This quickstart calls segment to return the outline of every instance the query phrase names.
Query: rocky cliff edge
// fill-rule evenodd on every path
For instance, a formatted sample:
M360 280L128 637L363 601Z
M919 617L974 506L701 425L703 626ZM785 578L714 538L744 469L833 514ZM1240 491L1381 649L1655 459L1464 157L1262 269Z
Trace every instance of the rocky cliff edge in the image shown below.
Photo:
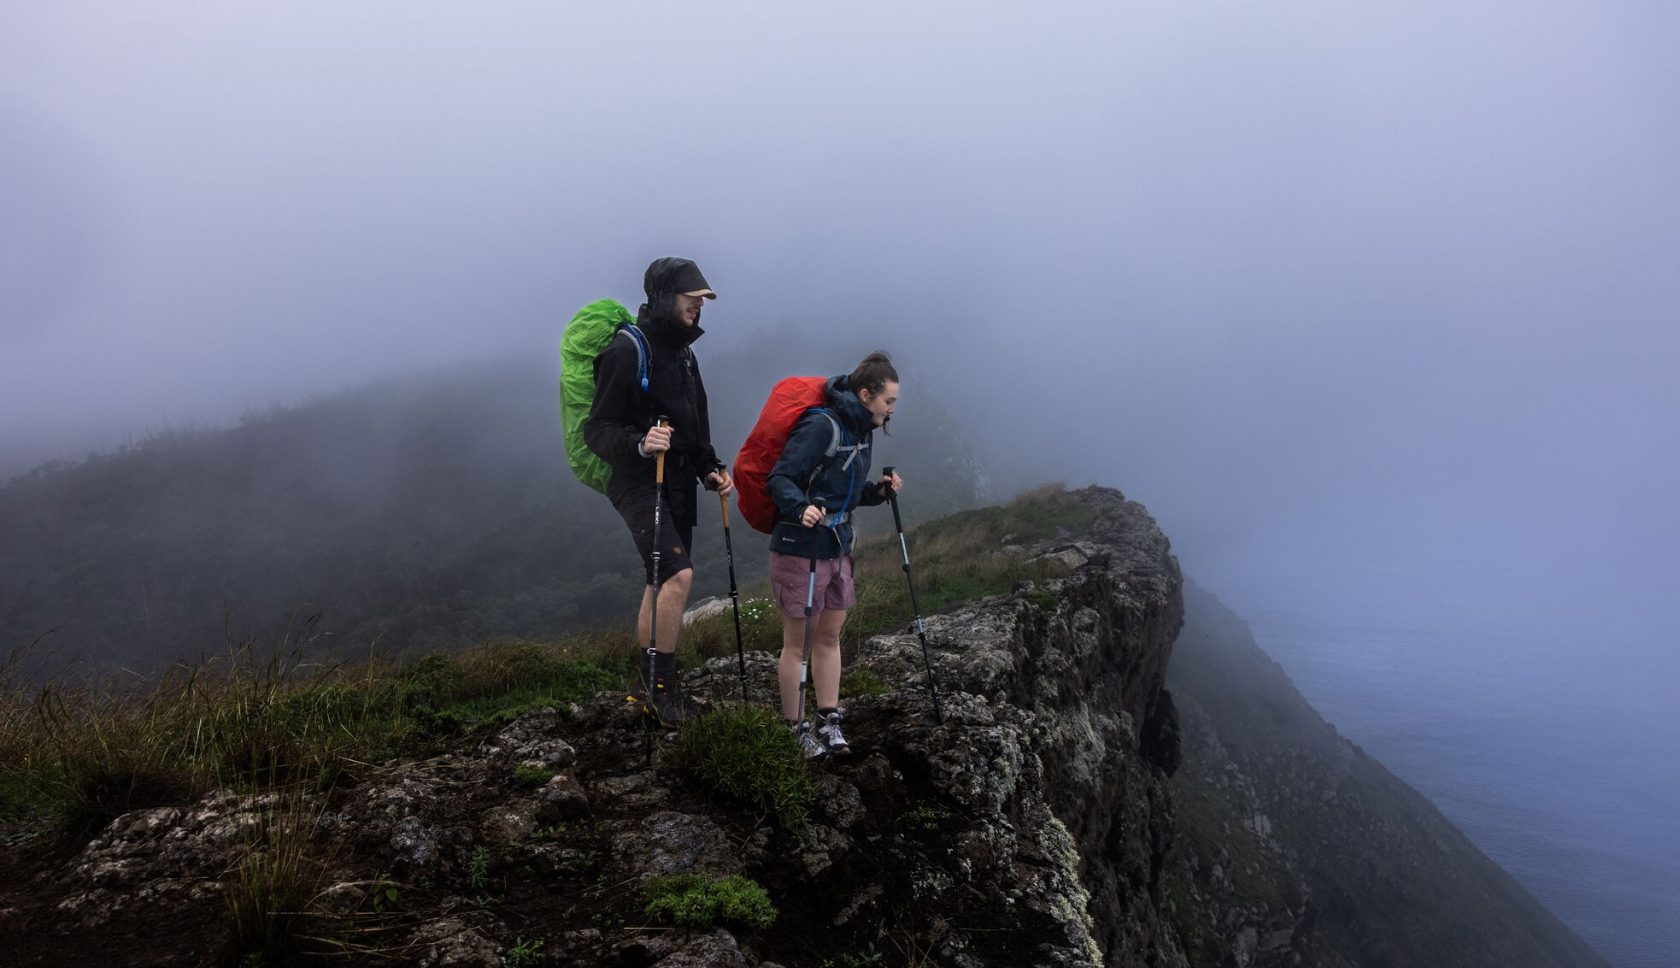
M672 736L649 732L621 693L531 713L436 758L380 764L356 785L288 803L219 791L194 804L128 813L71 854L33 857L0 904L0 932L13 964L215 964L225 957L229 894L245 853L279 842L259 831L303 815L305 853L326 872L308 910L323 928L313 951L350 953L354 962L429 966L616 965L628 968L792 968L878 964L1120 966L1185 964L1159 911L1174 818L1169 777L1180 759L1177 718L1163 678L1183 616L1180 568L1146 509L1108 488L1076 492L1092 523L1077 533L999 550L1054 576L925 618L944 722L936 724L915 629L870 638L848 662L877 674L887 691L847 702L853 755L818 767L809 825L779 826L760 814L716 801L669 758ZM746 876L762 886L779 913L769 927L690 930L651 923L636 888L652 876L685 873ZM723 697L738 689L733 658L711 660L690 682L693 692ZM773 703L775 656L755 651L747 659L753 703Z

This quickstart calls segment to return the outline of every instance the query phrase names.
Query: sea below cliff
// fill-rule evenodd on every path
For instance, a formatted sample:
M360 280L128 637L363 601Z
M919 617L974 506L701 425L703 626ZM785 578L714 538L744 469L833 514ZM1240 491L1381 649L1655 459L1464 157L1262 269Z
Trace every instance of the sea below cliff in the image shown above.
M1485 852L1614 965L1624 968L1669 968L1680 963L1680 714L1674 699L1680 664L1671 635L1625 608L1611 622L1580 619L1584 590L1577 575L1545 585L1507 583L1490 593L1486 577L1464 567L1373 569L1329 564L1313 571L1207 575L1208 588L1248 622L1258 643L1280 664L1315 708L1340 731L1429 798ZM1587 601L1603 609L1604 596Z

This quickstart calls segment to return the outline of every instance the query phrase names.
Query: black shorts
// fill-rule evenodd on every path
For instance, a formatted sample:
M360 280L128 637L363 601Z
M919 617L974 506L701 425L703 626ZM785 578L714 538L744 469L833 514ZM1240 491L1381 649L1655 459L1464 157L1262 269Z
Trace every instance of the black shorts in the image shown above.
M651 481L644 485L632 485L616 490L611 500L628 527L638 552L643 560L647 584L654 584L654 486ZM660 586L672 576L692 567L689 555L693 528L687 521L687 508L680 506L674 509L671 504L672 494L667 490L661 492L659 518L660 554L658 568ZM683 504L682 496L677 496L678 505Z

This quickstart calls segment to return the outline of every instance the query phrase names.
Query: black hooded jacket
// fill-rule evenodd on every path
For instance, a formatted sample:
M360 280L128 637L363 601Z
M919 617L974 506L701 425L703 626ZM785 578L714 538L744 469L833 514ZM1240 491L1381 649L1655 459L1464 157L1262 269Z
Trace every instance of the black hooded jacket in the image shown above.
M637 348L628 336L616 335L595 359L596 390L590 414L582 426L586 444L612 469L609 496L640 485L652 486L656 475L653 455L643 456L638 447L661 413L669 418L673 432L672 446L666 457L666 482L676 504L686 505L686 524L695 524L694 485L722 467L711 442L707 398L697 361L689 346L704 333L698 325L690 327L672 318L673 293L656 287L638 313L638 327L647 339L650 354L648 391L641 389ZM685 485L684 501L677 500L676 489Z

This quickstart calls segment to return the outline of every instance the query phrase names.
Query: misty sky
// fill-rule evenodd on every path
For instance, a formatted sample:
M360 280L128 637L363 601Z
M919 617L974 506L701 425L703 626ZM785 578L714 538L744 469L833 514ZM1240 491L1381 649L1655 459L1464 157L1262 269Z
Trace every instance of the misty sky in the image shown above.
M896 352L908 375L903 419L913 419L916 382L962 408L1006 484L1048 478L1115 484L1151 506L1197 574L1285 568L1298 561L1450 562L1489 582L1528 568L1579 577L1582 586L1666 594L1680 574L1675 313L1680 247L1680 8L1671 3L1223 3L725 5L721 4L6 4L0 26L0 476L187 422L210 422L380 375L463 358L552 353L574 307L605 294L633 301L647 260L668 253L696 257L723 298L708 309L702 356L785 323L831 333L834 352L810 370L839 372L878 343Z
M1635 854L1672 867L1680 741L1680 662L1673 602L1680 579L1680 270L1680 5L1668 0L1437 2L773 3L25 3L0 3L0 480L50 458L77 458L173 425L228 423L242 412L440 363L516 355L553 360L562 324L580 304L608 295L634 303L647 261L669 253L695 257L722 298L707 308L701 358L796 326L833 348L806 372L839 373L877 345L895 352L905 376L899 420L913 422L922 391L957 409L1003 490L1048 479L1119 486L1155 512L1190 574L1266 627L1306 630L1266 644L1285 653L1317 634L1382 679L1432 717L1456 679L1468 706L1514 713L1523 774L1536 789L1580 789L1649 814L1641 825L1595 808L1562 818L1567 835L1602 841L1625 827ZM1362 700L1344 685L1314 700L1354 717ZM1296 650L1293 668L1312 693L1315 657ZM708 389L762 400L766 385ZM1568 767L1547 754L1586 748ZM914 459L899 461L914 501Z

